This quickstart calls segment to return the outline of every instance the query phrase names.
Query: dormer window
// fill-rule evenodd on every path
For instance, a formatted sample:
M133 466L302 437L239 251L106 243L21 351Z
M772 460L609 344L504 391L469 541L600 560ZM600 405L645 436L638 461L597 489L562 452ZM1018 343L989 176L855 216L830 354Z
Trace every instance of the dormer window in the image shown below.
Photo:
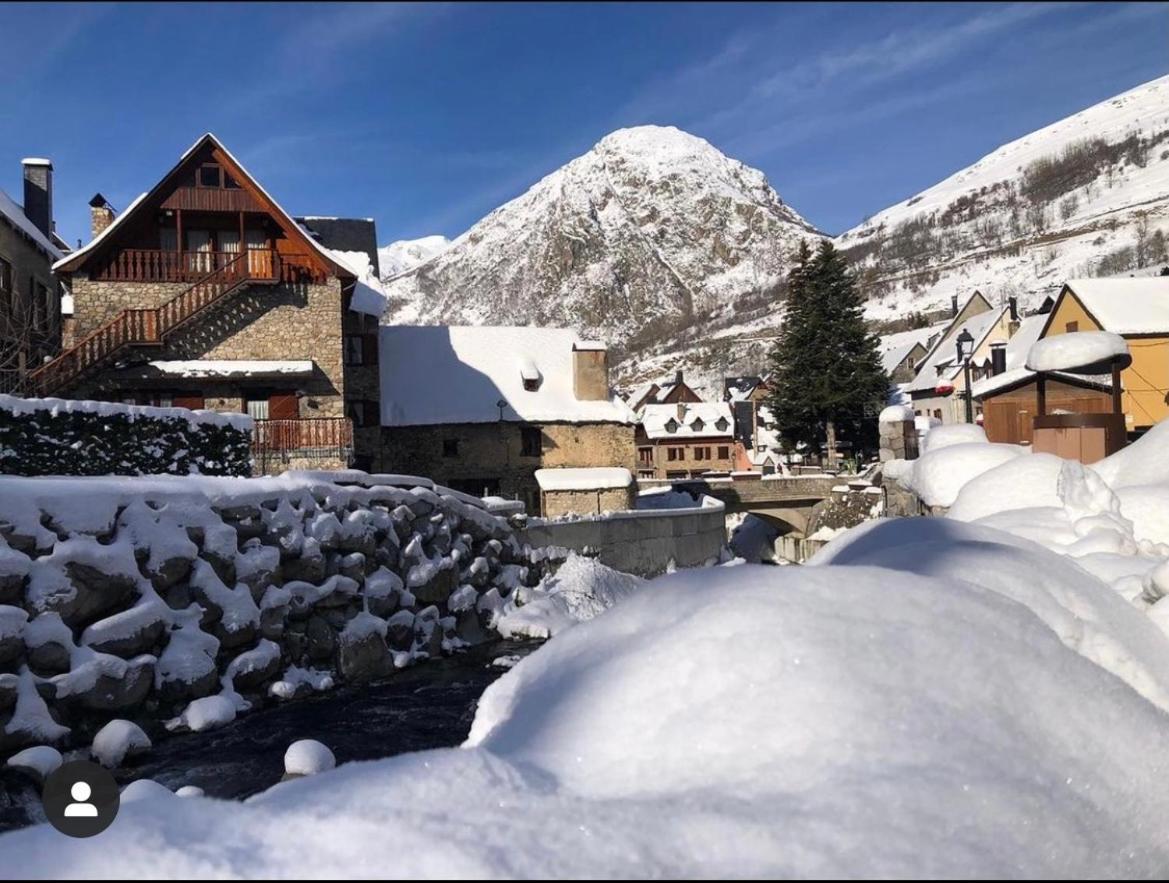
M725 432L729 426L728 421L724 418L719 418L715 425L717 430L720 432Z
M520 370L524 391L538 391L541 381L541 375L534 362L529 359L524 359L520 365Z
M665 429L670 433L674 433L678 430L679 425L675 419L671 418L665 425Z
M691 424L692 430L696 432L701 432L704 430L705 426L704 422L700 418L696 418Z

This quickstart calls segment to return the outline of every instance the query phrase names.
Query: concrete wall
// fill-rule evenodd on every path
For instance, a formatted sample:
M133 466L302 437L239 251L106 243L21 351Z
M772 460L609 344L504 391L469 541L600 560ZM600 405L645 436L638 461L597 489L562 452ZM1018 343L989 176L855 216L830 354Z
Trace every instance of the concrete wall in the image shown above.
M726 543L725 508L715 502L703 508L620 512L604 517L561 522L534 520L519 534L519 540L535 547L558 547L595 555L604 564L618 570L642 576L655 576L665 572L672 561L679 567L701 566L718 557Z

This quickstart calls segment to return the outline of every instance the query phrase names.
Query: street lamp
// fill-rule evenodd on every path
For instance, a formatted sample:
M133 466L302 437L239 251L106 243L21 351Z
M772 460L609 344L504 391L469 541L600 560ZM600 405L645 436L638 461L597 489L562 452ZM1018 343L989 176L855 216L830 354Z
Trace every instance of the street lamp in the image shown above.
M965 400L965 423L973 423L973 412L970 371L970 359L973 353L974 339L969 330L964 328L956 341L958 360L963 365L965 386L964 396Z

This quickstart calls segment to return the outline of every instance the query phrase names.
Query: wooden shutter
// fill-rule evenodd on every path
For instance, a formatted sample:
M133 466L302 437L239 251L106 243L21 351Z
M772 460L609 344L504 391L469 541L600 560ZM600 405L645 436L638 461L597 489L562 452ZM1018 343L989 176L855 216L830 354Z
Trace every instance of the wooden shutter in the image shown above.
M280 419L297 419L299 415L298 400L295 392L275 392L269 398L269 419L275 420Z

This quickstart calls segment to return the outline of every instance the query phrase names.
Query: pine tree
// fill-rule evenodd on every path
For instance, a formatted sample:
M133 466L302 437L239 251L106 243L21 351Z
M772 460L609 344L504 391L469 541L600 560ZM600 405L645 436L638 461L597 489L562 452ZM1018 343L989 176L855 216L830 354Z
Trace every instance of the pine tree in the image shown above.
M876 436L876 416L870 409L885 403L889 382L882 368L876 337L868 331L863 318L863 301L847 263L829 241L823 241L814 257L803 243L789 278L789 291L780 336L770 358L773 379L769 403L782 436L792 444L805 443L817 452L821 443L828 443L830 465L834 465L836 441L847 438L856 450L872 444Z

